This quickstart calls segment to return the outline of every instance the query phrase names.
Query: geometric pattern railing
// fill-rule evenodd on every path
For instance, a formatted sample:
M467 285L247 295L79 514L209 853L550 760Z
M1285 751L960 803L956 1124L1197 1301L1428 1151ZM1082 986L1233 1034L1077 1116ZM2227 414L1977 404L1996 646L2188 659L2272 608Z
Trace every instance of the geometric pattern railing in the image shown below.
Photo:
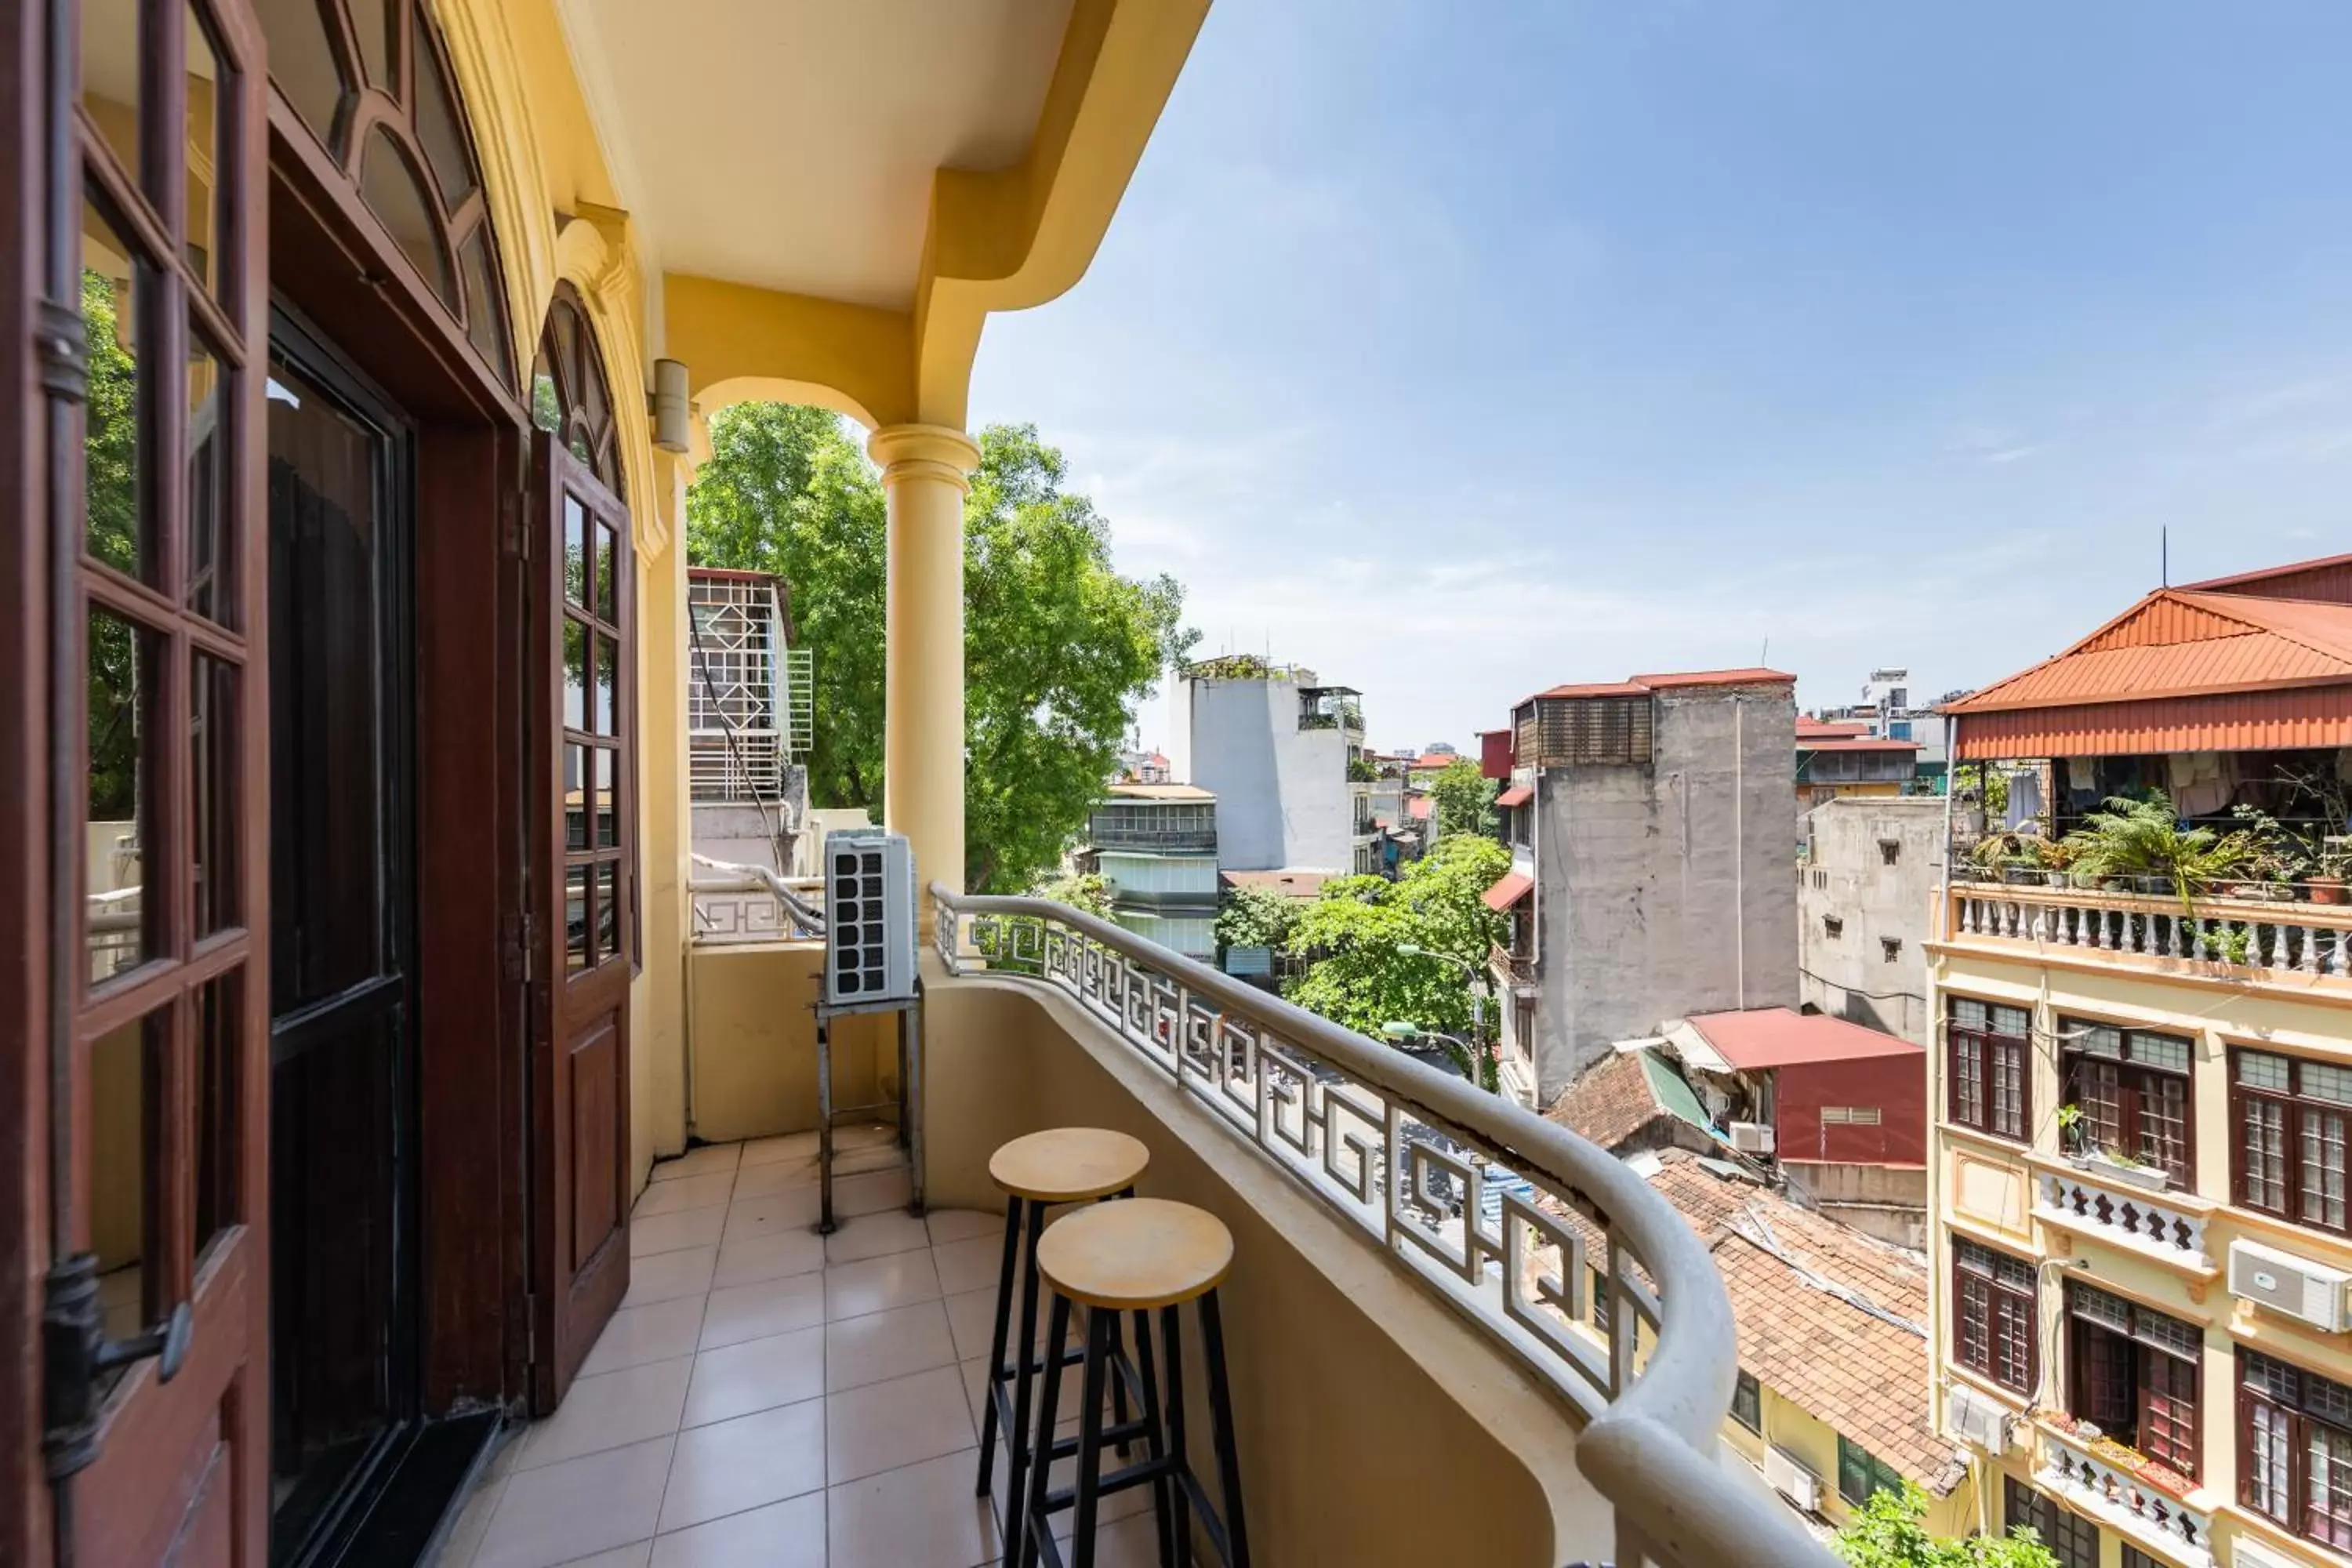
M1959 936L2029 941L2053 947L2238 963L2316 976L2352 975L2352 930L2345 929L2345 912L2333 907L2304 904L2200 901L2194 916L2171 904L2089 890L2037 889L2023 895L1995 888L1962 885L1954 889L1953 931Z
M2041 1465L2035 1477L2048 1490L2084 1512L2157 1550L2161 1559L2203 1568L2211 1563L2210 1518L2188 1509L2177 1499L2119 1467L2102 1460L2046 1432L2042 1435Z
M1675 1388L1729 1373L1737 1358L1727 1308L1710 1262L1677 1212L1597 1148L1594 1163L1628 1179L1610 1182L1618 1213L1556 1153L1573 1136L1514 1105L1102 923L1030 900L955 897L936 887L938 954L952 975L982 971L1042 983L1071 999L1428 1288L1493 1337L1593 1420L1672 1362ZM1692 1405L1679 1392L1637 1402L1675 1406L1681 1430L1656 1432L1724 1489L1725 1519L1681 1520L1678 1528L1738 1548L1738 1562L1826 1564L1826 1553L1770 1500L1736 1495L1713 1458L1726 1400L1710 1390ZM1620 1563L1640 1561L1630 1543L1659 1563L1728 1560L1672 1549L1620 1500ZM1606 1335L1593 1329L1588 1281L1598 1276L1606 1293ZM1675 1314L1659 1289L1678 1268L1689 1299ZM1410 1086L1424 1072L1435 1084L1421 1091ZM1672 1237L1673 1258L1652 1257Z
M2147 1193L2124 1188L2111 1189L2081 1176L2041 1173L2036 1215L2046 1221L2147 1252L2163 1259L2203 1270L2213 1267L2205 1247L2206 1223L2204 1217L2153 1201Z

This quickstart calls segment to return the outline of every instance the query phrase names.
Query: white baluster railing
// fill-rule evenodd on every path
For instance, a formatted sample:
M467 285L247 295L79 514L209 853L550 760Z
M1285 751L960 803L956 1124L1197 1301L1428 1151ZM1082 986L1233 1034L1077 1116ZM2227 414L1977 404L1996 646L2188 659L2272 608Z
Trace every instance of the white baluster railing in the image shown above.
M2027 942L2046 949L2237 964L2318 978L2352 979L2352 907L2199 898L2194 914L2185 913L2178 900L2091 889L2029 888L1959 883L1951 885L1948 929L1959 940L1984 939Z
M2206 1247L2206 1219L2202 1214L2164 1201L2163 1196L2121 1184L2105 1184L2078 1172L2063 1174L2045 1171L2039 1175L2035 1215L2047 1223L2150 1255L2159 1260L2207 1271L2214 1267Z
M2204 1568L2212 1563L2210 1517L2187 1508L2181 1501L2126 1468L2095 1457L2086 1447L2046 1431L2042 1432L2036 1481L2063 1501L2158 1552L2161 1561Z

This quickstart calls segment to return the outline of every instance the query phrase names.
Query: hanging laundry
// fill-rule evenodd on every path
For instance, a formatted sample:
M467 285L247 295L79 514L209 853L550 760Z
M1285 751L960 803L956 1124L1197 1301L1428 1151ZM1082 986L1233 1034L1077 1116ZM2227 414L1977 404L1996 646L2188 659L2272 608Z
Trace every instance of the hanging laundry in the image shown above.
M2178 814L2184 818L2217 814L2228 805L2232 787L2220 752L2170 753L2166 760L2168 791Z
M2011 772L2009 776L2008 805L2004 819L2005 826L2012 829L2038 821L2042 814L2042 794L2039 770L2027 769Z

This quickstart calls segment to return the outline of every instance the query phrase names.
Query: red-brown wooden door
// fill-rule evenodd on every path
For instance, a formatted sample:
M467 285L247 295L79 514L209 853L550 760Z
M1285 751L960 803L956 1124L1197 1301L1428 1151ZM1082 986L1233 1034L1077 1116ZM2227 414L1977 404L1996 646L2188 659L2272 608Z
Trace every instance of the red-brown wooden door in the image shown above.
M633 543L624 504L551 433L534 435L530 555L530 858L533 906L531 1096L534 1134L534 1404L542 1413L554 1407L628 1287L628 996L635 943Z
M52 127L45 288L60 329L42 345L47 418L48 672L55 763L46 781L54 857L47 1055L56 1092L40 1113L52 1147L47 1246L37 1246L51 1318L83 1316L79 1332L49 1331L44 1372L54 1558L86 1567L163 1562L255 1565L267 1562L267 1021L268 837L267 543L262 528L266 317L264 54L246 0L134 0L134 4L48 8L81 34L50 88L68 120Z

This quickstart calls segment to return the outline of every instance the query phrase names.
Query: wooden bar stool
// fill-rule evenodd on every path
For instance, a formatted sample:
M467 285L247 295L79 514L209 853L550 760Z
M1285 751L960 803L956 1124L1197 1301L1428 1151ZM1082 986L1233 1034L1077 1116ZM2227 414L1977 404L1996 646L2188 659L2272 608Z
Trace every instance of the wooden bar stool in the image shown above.
M1234 1247L1226 1226L1203 1210L1165 1199L1138 1198L1065 1215L1047 1229L1034 1248L1036 1268L1054 1292L1048 1331L1050 1343L1066 1337L1074 1304L1087 1309L1076 1475L1068 1492L1049 1490L1050 1463L1058 1456L1053 1437L1064 1357L1048 1356L1032 1459L1027 1529L1022 1552L1006 1562L1025 1568L1041 1556L1061 1568L1066 1561L1051 1535L1050 1514L1074 1507L1076 1527L1066 1568L1092 1568L1099 1498L1146 1482L1154 1488L1160 1563L1165 1568L1192 1563L1189 1510L1198 1510L1203 1531L1225 1568L1248 1568L1249 1556L1217 1289L1230 1271ZM1223 1516L1213 1507L1190 1462L1186 1442L1180 1308L1193 1302L1202 1342ZM1118 1438L1101 1426L1105 1381L1125 1373L1118 1325L1123 1313L1134 1314L1147 1458L1106 1476L1101 1471L1101 1450ZM1168 1373L1164 1410L1155 1375L1153 1312Z
M1134 1184L1150 1163L1146 1145L1125 1133L1093 1128L1064 1128L1040 1131L1010 1142L997 1149L989 1164L992 1180L1008 1194L1002 1268L993 1324L987 1399L983 1406L977 1494L989 1495L998 1432L1004 1434L1007 1461L1003 1546L1008 1561L1017 1552L1027 1511L1023 1503L1030 1456L1028 1446L1035 1373L1041 1362L1036 1350L1038 1277L1036 1251L1049 1205L1133 1197ZM1046 1343L1055 1353L1044 1359L1053 1368L1077 1355L1068 1349L1066 1321ZM1011 1308L1016 1268L1021 1276L1018 1342L1012 1341ZM1118 1397L1118 1428L1132 1437L1125 1415L1124 1378ZM1008 1363L1008 1345L1017 1342L1021 1353Z

